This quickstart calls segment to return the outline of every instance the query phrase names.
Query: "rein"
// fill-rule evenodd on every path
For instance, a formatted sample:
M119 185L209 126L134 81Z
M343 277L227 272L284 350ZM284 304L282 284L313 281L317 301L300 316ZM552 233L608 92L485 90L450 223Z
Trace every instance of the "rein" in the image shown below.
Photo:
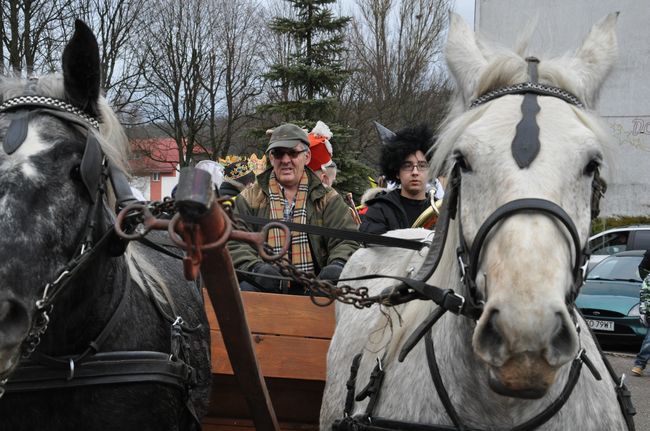
M321 236L354 241L362 243L401 248L413 250L421 250L424 245L422 242L418 241L372 234L355 230L338 229L321 226L297 223L273 219L273 220L246 214L238 214L237 217L247 223L258 226L264 226L272 222L284 224L292 231L296 231Z
M461 280L467 293L465 297L449 289L444 289L426 284L440 263L449 230L449 221L461 212L460 198L461 174L459 165L455 164L449 181L451 188L445 199L437 225L441 228L434 238L425 260L413 279L401 279L402 285L393 288L393 295L397 294L409 299L430 299L439 305L413 332L405 342L397 358L401 363L417 343L424 337L428 365L435 388L448 416L454 425L432 425L398 421L372 416L373 410L379 396L383 377L382 360L378 358L378 363L371 374L369 407L364 414L352 416L354 400L360 401L365 397L354 397L356 377L362 354L355 356L351 370L343 419L334 422L333 429L355 431L419 430L440 431L480 431L464 425L452 403L444 386L437 363L431 332L433 326L448 310L476 321L482 313L484 301L479 295L476 282L481 253L489 234L506 218L522 213L541 213L562 223L570 236L575 258L572 266L573 284L565 302L579 330L576 318L575 300L583 283L589 252L587 245L581 245L579 234L570 216L557 204L548 200L528 198L511 201L496 209L481 225L470 247L466 244L460 216L458 222L459 243L457 251ZM531 81L495 90L481 96L470 104L470 109L503 96L512 94L525 95L521 108L523 114L512 143L513 157L521 169L527 168L539 152L539 128L536 122L536 115L539 111L537 96L552 96L580 108L584 105L573 95L563 89L537 83L537 59L531 57L527 59ZM584 363L598 381L602 378L581 348L571 366L565 387L557 399L550 403L544 410L525 422L516 426L511 430L522 431L532 430L545 423L557 413L567 401L581 374ZM630 393L597 346L614 382L621 410L629 429L634 430L633 416L636 412L631 403ZM592 213L603 191L603 181L595 171L592 190L597 196L592 196ZM371 275L365 277L374 278L378 276Z

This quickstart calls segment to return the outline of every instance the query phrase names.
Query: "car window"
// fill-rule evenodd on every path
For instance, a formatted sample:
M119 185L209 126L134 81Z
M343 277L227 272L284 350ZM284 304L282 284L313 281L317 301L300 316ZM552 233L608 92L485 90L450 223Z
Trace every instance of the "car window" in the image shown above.
M628 250L627 249L627 244L629 235L629 231L625 231L621 232L614 232L600 236L601 237L595 238L589 242L589 247L594 255L609 255Z
M638 230L634 232L632 238L632 243L631 248L637 250L646 250L650 249L650 230Z
M604 260L594 267L589 273L587 279L629 280L642 281L638 271L638 266L643 256L625 256L623 257L611 257Z

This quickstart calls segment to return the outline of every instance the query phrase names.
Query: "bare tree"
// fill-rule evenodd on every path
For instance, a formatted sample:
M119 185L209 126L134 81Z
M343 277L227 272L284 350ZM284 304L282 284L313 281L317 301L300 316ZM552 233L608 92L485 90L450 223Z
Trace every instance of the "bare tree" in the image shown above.
M142 27L141 22L146 4L145 0L78 0L78 14L93 30L97 38L100 47L101 71L101 85L116 112L120 113L123 121L127 123L131 121L144 97L142 86L142 70L141 57L135 52L136 46L135 40L139 37Z
M65 25L73 15L74 7L74 0L0 0L1 10L0 14L2 25L0 32L2 56L1 71L4 75L9 72L17 75L24 74L30 77L36 69L50 70L54 68L52 61L55 52L59 51L63 45L65 38Z
M167 136L171 137L177 142L180 166L188 166L192 161L199 135L206 122L209 99L206 95L204 81L209 34L212 24L210 15L206 13L206 0L169 1L158 0L148 2L148 7L156 11L148 14L149 19L141 29L140 35L143 70L143 77L146 87L146 102L142 106L144 115Z
M391 127L400 127L421 122L436 126L445 111L445 97L448 91L447 79L439 66L441 60L442 40L447 24L448 13L453 4L452 0L356 0L358 10L349 35L350 53L348 68L356 71L341 95L341 116L361 132L358 144L360 149L371 152L377 141L370 121L377 120Z
M206 88L210 97L208 128L209 144L215 158L218 155L225 156L231 149L235 136L251 119L249 114L253 112L255 103L262 92L263 83L261 78L265 48L264 20L260 12L260 5L257 1L245 0L218 0L212 4L213 16L217 17L210 39L213 49L209 57L209 65L206 77Z

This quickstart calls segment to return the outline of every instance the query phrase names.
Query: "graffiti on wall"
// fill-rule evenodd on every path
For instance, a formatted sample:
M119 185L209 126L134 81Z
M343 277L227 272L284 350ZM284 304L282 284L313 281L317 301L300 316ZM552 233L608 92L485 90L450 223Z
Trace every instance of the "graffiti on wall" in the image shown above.
M607 119L610 128L610 132L612 136L619 145L625 146L629 146L642 151L650 152L650 117L622 118L613 117Z

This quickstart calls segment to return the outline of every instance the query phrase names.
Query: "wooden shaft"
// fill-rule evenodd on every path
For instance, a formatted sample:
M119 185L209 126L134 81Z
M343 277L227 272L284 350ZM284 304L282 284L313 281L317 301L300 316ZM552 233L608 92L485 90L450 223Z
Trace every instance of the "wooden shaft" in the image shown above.
M230 255L226 247L203 250L203 258L201 262L201 274L218 321L230 362L236 378L245 397L257 430L280 430L266 385L257 360L249 328L243 306L238 282ZM204 244L215 242L224 234L227 216L220 206L213 202L209 212L197 221Z

